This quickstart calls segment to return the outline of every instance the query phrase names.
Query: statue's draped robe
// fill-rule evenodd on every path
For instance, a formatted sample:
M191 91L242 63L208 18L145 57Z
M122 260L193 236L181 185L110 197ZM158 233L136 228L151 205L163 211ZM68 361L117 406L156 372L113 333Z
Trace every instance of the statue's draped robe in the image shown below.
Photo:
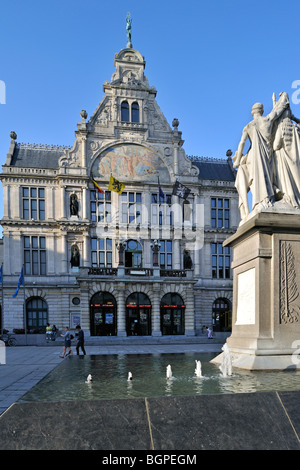
M274 183L284 196L284 200L294 207L300 207L300 140L299 129L291 120L289 116L285 116L279 123L276 131L274 143L274 160L273 171Z
M250 189L252 194L252 209L261 202L270 200L274 195L272 160L272 135L274 121L281 115L286 108L288 103L288 98L285 92L274 107L271 113L265 117L261 116L257 117L244 128L244 132L246 132L251 143L251 147L238 168L235 184L239 194L242 194L244 188ZM241 196L239 199L239 207L243 202Z

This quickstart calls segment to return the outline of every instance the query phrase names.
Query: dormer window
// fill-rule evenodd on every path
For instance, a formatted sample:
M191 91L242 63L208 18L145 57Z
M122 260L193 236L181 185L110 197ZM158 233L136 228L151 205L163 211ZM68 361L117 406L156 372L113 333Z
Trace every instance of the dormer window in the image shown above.
M134 123L139 123L139 106L137 102L133 102L131 108L131 121Z
M127 101L123 101L121 105L121 121L124 122L129 122L129 106Z

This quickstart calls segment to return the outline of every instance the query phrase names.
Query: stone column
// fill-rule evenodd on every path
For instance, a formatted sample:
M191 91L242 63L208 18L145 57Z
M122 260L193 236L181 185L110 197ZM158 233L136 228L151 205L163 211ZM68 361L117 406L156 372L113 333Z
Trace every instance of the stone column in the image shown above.
M158 284L154 284L153 286L152 307L152 336L160 336L162 335L161 331L160 316L160 285Z
M60 190L61 192L61 218L66 218L65 203L65 187L63 186L62 185Z
M90 302L88 286L86 282L82 282L80 286L80 295L81 317L81 326L84 331L85 336L90 336L90 312L89 308Z
M117 335L120 336L127 336L126 329L126 321L125 314L126 316L125 298L125 284L120 282L121 283L117 283Z
M188 284L185 288L186 293L185 322L185 335L188 336L194 336L195 334L195 325L194 314L195 310L194 303L194 297L193 286L192 284Z

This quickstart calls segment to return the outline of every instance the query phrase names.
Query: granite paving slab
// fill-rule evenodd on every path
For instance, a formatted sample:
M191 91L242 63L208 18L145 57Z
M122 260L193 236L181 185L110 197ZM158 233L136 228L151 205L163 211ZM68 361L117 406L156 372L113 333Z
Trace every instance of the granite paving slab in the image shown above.
M300 414L297 408L299 401L299 392L268 392L258 393L140 398L44 403L16 403L0 416L0 450L7 450L104 450L108 451L119 450L177 451L218 450L300 450L299 430Z

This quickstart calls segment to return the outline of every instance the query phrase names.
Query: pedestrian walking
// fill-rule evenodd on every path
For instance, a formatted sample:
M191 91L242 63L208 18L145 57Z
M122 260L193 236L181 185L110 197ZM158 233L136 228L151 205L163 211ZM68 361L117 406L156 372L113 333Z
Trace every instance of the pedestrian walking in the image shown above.
M63 358L69 355L69 354L73 355L73 352L71 348L71 339L73 339L73 335L71 335L69 328L70 327L65 327L65 333L60 335L63 337L64 337L64 346L62 355L59 356L62 358Z
M78 333L77 334L77 343L76 348L77 354L78 356L80 347L84 355L86 355L86 352L84 346L84 334L83 330L82 330L80 325L75 326Z

